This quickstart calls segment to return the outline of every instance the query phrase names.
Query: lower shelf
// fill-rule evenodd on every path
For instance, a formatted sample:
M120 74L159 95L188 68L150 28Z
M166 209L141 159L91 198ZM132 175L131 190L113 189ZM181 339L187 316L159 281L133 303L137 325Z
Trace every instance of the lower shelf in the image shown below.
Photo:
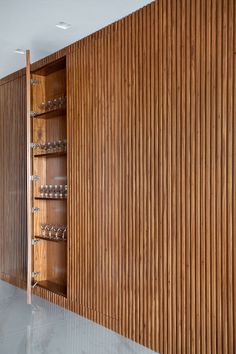
M64 285L62 285L46 280L42 281L39 281L37 284L37 286L50 291L58 295L60 295L64 297L67 297L67 287Z
M42 236L35 236L35 239L38 239L46 241L57 242L66 242L67 240L68 239L56 238L51 238L44 236L46 237Z

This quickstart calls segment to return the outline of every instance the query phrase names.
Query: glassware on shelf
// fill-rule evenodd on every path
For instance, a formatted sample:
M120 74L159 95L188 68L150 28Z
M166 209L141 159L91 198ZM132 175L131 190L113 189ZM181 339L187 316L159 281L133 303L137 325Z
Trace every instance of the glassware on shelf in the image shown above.
M64 190L64 197L67 198L67 185L65 185Z
M46 104L47 103L43 102L39 105L39 108L43 111L47 110L46 109Z
M39 189L40 196L41 198L50 199L55 198L53 199L58 199L67 198L67 185L59 185L61 186L55 185L41 185Z
M59 187L59 197L62 198L64 197L64 187L65 186L61 185Z
M59 186L58 185L54 185L54 197L57 198L59 197Z
M51 232L50 234L51 229L51 225L50 224L46 224L45 231L46 229L46 236L50 238L51 238Z
M45 185L41 185L40 188L40 197L44 197L45 193Z
M41 226L42 236L45 237L46 235L46 224L41 224Z
M44 193L44 197L47 198L48 196L48 185L45 185Z
M62 235L62 239L65 239L63 240L67 239L67 228L65 225L64 228Z
M64 152L65 151L67 150L67 141L65 138L62 142L62 146Z
M46 101L39 104L38 107L42 113L46 113L51 111L54 110L60 109L64 107L65 107L66 103L66 96L61 96L57 97L51 98Z
M58 142L56 141L55 140L52 144L52 150L53 152L57 152L58 146Z
M62 142L61 140L58 140L57 145L58 151L63 151L63 147Z
M53 198L54 196L54 189L53 185L49 185L49 195L48 193L49 197L49 198Z
M55 98L53 101L53 109L57 109L58 107L58 98Z
M41 237L46 238L48 238L52 240L66 240L67 238L67 226L63 225L47 224L41 224Z
M54 225L49 225L48 230L49 230L48 234L50 239L54 237L53 236Z
M34 145L33 147L38 150L39 148L39 154L52 153L62 152L66 152L67 148L67 140L65 139L63 140L59 140L51 142L50 141L43 144L39 143L35 144Z

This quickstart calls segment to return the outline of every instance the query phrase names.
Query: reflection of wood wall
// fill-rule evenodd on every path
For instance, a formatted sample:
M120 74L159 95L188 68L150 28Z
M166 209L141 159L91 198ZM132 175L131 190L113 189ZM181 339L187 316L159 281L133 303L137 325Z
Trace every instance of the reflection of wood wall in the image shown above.
M236 223L236 182L233 169L236 164L235 76L236 70L236 24L235 19L236 3L232 0L159 0L130 16L67 48L59 53L67 54L69 107L68 112L69 162L69 185L70 189L69 210L70 245L69 260L69 297L67 301L42 289L34 290L40 295L102 324L162 353L235 353L236 349ZM51 56L32 66L35 68L56 58Z
M1 222L0 229L0 267L1 277L17 284L22 281L26 281L27 263L26 210L26 176L25 172L26 164L26 142L25 107L26 100L25 93L25 76L19 75L15 75L9 80L0 80L0 218Z

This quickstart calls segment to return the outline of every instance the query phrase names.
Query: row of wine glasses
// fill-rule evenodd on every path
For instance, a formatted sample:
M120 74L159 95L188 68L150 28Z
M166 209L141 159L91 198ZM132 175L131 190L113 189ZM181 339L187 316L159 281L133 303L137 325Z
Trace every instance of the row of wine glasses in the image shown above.
M67 239L67 227L64 225L46 224L41 224L41 236L46 238L55 239L63 239L63 240Z
M59 109L65 107L66 103L66 96L61 96L59 97L53 98L39 104L38 108L42 111L45 112L54 110Z
M63 198L67 198L67 185L41 185L39 190L40 192L40 197L45 198L59 198L57 199Z
M48 142L44 144L34 144L35 148L37 148L46 152L57 152L66 151L67 149L67 141L65 138L64 140L60 140L51 142Z

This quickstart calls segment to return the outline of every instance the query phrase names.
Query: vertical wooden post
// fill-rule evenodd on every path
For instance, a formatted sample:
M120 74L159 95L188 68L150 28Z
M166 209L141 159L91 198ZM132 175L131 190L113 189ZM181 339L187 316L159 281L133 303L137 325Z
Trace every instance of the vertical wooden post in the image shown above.
M27 109L27 231L28 251L27 274L27 304L31 304L32 298L31 290L32 274L32 204L31 181L31 157L31 119L30 115L31 99L31 86L30 79L31 81L30 72L30 52L28 49L26 52L26 87Z

